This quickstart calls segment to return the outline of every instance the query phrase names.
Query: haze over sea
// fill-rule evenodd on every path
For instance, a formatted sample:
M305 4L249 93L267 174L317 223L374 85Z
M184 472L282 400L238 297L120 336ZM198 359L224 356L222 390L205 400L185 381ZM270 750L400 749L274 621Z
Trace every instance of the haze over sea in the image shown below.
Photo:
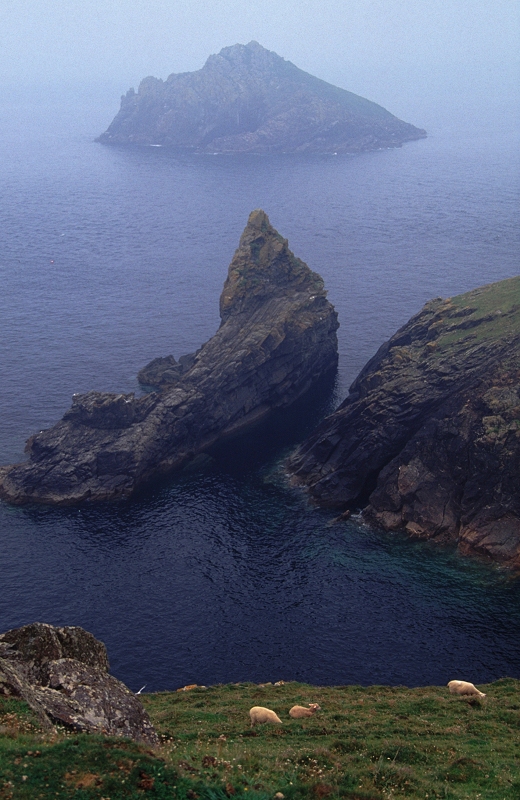
M158 148L116 149L93 143L115 114L114 97L49 93L3 97L0 168L2 190L0 464L22 460L26 437L56 422L70 405L72 393L94 389L137 393L136 372L155 356L193 352L218 328L218 300L228 266L250 211L261 206L296 254L322 275L339 315L340 368L332 405L345 398L351 380L382 343L432 296L451 296L519 273L518 179L520 155L517 133L505 117L472 126L440 118L435 125L409 115L405 120L428 128L429 138L394 149L349 156L179 156ZM131 501L115 505L66 509L0 506L0 631L38 620L60 625L81 625L107 643L113 673L134 689L173 689L183 684L297 679L320 684L442 684L457 676L481 683L507 675L520 677L520 582L495 567L458 556L455 551L372 530L357 519L331 527L332 514L309 506L304 495L287 487L280 464L283 454L317 419L302 411L302 417L275 434L228 445L208 471L181 474Z

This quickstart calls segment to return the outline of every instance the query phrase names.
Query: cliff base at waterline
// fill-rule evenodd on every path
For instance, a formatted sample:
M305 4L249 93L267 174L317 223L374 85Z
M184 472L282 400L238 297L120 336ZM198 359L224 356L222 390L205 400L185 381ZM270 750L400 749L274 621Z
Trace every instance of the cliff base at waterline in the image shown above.
M312 498L321 505L342 510L365 507L365 516L387 530L403 529L413 536L457 544L461 552L480 554L513 567L520 568L520 294L520 278L511 278L447 300L432 300L382 347L351 385L349 396L332 416L328 417L291 457L287 465L295 483L307 486Z
M156 359L139 373L139 380L158 389L143 396L92 392L74 396L72 406L57 425L30 437L26 445L29 461L0 469L0 497L16 504L31 502L62 504L127 497L153 478L180 468L224 439L243 432L269 417L275 410L287 408L331 376L337 368L337 314L326 298L323 280L289 250L287 241L274 230L263 210L252 211L229 269L220 300L221 325L215 335L195 353L176 361L172 356Z

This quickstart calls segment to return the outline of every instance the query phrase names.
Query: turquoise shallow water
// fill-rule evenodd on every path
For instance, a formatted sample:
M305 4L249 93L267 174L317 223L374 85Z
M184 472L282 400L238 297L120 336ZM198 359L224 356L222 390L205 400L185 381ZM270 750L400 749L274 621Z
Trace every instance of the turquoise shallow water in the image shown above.
M20 460L26 436L55 422L69 405L72 393L90 389L135 391L137 370L154 356L190 352L210 337L218 325L218 299L229 262L250 210L262 206L296 253L323 276L340 318L340 367L333 403L345 397L348 385L376 348L431 297L452 295L518 273L518 146L508 130L455 137L439 128L427 139L398 149L348 157L178 157L156 148L118 151L92 143L113 114L107 107L40 99L38 104L11 103L4 118L0 144L2 186L1 321L0 463ZM306 412L295 428L230 445L207 472L180 476L127 504L82 509L0 508L0 630L36 620L85 626L107 643L114 673L134 687L171 688L193 682L296 679L319 683L443 683L456 676L480 682L520 672L520 584L501 570L461 558L454 552L371 530L356 519L331 527L331 514L309 507L303 494L288 488L278 465L283 453L314 420L316 412Z

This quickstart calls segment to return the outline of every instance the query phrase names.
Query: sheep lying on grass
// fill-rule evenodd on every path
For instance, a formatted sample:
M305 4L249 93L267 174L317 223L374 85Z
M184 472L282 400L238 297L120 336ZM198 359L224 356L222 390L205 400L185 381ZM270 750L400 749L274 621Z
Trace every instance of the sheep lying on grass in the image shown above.
M282 724L282 722L276 714L275 712L267 708L255 706L250 709L249 713L251 721L251 727L253 727L257 724L270 723L275 723Z
M289 714L293 719L298 719L312 717L316 711L321 710L321 707L316 703L311 703L308 708L298 705L294 706L290 709Z
M452 680L447 684L451 693L462 696L470 696L482 698L486 696L486 694L479 691L472 683L459 680Z

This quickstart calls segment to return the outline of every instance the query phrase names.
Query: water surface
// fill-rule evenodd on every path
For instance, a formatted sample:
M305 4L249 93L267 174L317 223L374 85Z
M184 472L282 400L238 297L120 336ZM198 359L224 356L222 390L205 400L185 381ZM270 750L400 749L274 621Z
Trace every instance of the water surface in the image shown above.
M114 114L101 100L40 97L5 101L0 140L0 175L2 184L1 323L0 464L22 459L25 438L60 419L74 393L88 390L137 391L136 372L154 356L191 352L209 338L218 326L218 300L229 262L251 209L262 207L296 254L321 273L340 318L340 365L334 403L345 397L349 383L381 343L432 297L453 295L518 273L518 140L509 129L460 131L440 125L424 140L400 148L352 156L272 157L177 156L159 148L113 149L92 142ZM296 679L319 683L443 683L456 676L480 682L520 673L520 584L498 569L459 557L454 551L371 530L356 519L332 527L331 514L309 507L303 494L287 488L278 465L284 451L315 418L307 417L298 430L228 448L207 472L181 475L126 504L75 509L0 507L0 630L34 621L82 625L106 642L114 673L134 688L164 689L195 682Z

